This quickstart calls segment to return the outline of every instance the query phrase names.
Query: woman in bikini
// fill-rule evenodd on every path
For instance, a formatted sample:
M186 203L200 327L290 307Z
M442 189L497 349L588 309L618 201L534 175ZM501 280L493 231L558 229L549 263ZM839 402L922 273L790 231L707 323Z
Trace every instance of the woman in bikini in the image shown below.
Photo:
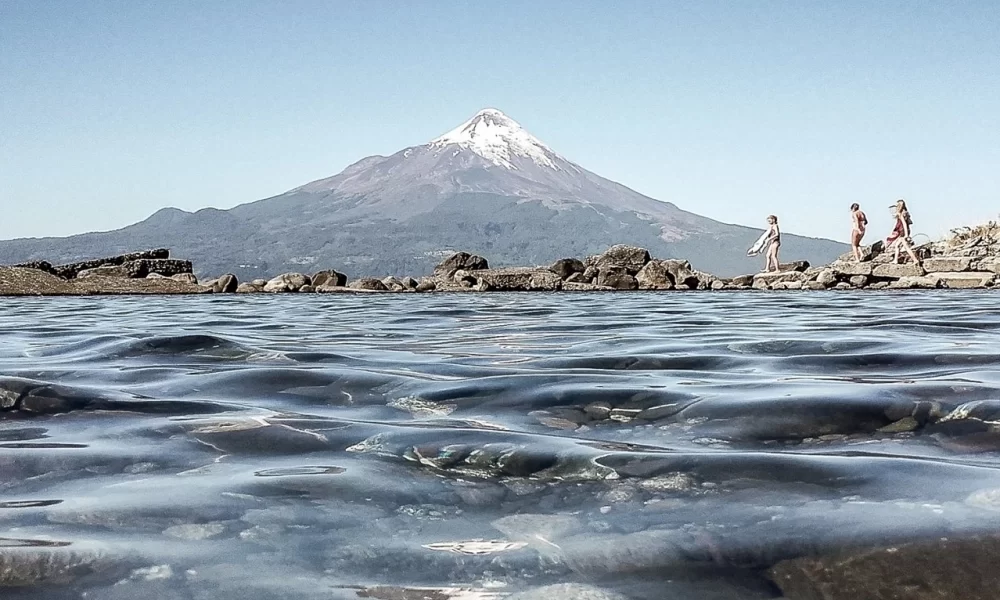
M861 211L858 203L855 203L850 206L852 217L852 224L853 226L851 238L851 242L854 254L857 262L862 262L862 255L860 245L865 233L868 222L865 213Z
M768 231L768 246L765 270L767 272L775 272L779 271L779 264L778 255L781 243L781 236L776 215L768 215L767 220L769 226Z
M886 241L886 247L894 247L894 264L900 264L900 250L904 248L915 264L919 265L921 262L914 252L910 241L912 220L908 211L905 201L901 199L889 208L894 208L896 220L894 228L892 232Z

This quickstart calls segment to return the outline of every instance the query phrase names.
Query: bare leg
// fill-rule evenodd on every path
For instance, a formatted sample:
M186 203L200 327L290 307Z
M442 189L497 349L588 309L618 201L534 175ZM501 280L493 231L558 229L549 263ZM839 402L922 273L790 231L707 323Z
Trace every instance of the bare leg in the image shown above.
M903 244L906 251L915 264L921 264L921 262L915 253L911 245L904 239L901 243ZM897 253L898 255L898 248Z
M768 251L767 266L767 271L779 271L778 250L779 248L778 244L772 243L769 247Z
M900 242L897 240L894 244L894 263L899 265L900 259Z

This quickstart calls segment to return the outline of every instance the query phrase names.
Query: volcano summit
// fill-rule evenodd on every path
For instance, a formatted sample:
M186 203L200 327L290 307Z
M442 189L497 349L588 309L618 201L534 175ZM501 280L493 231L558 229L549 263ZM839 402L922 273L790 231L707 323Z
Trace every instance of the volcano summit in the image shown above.
M243 279L273 275L282 272L337 268L354 275L420 274L429 272L442 256L459 249L487 256L493 265L549 263L558 258L598 253L616 243L643 246L656 256L689 259L696 268L726 277L755 270L759 262L746 259L745 252L760 230L715 221L648 197L590 172L560 155L499 110L486 108L458 127L425 144L408 148L391 155L363 158L336 175L307 184L277 196L223 210L209 208L192 213L172 208L162 209L143 221L116 231L84 234L63 238L24 239L0 242L0 264L41 259L59 263L122 253L138 248L168 247L210 273L233 272ZM782 254L785 259L803 259L818 264L830 262L846 249L837 242L784 234Z

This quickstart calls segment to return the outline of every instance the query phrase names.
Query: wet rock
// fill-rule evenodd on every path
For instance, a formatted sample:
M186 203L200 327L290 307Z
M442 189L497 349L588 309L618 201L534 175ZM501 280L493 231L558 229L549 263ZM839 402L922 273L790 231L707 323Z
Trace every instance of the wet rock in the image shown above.
M256 293L263 293L263 286L257 286L251 283L243 283L238 285L235 291L237 293L245 294Z
M647 249L622 244L618 244L610 247L602 254L598 256L593 266L602 271L611 268L623 269L630 275L636 275L651 258Z
M127 561L117 560L103 547L92 543L74 543L46 540L4 538L0 543L0 590L7 588L23 588L31 586L67 585L86 577L93 578L96 574L113 579L128 570Z
M311 284L308 276L300 273L285 273L274 278L267 282L263 287L263 292L274 293L298 292L302 286Z
M380 280L375 278L361 278L350 283L347 287L354 290L377 291L384 292L389 291L388 287Z
M558 260L548 268L561 277L564 281L577 274L581 274L587 269L583 262L575 258L566 258Z
M868 549L862 549L823 556L781 561L770 570L770 576L789 600L949 600L994 600L1000 586L1000 539L992 536L942 538Z
M940 283L940 278L932 275L917 277L902 277L895 281L889 283L889 289L933 289L939 287Z
M612 288L588 283L580 283L571 281L567 281L562 283L562 291L612 291L616 288Z
M341 287L346 286L347 282L347 277L345 274L332 270L324 270L316 273L311 277L311 284L317 288L322 286Z
M450 280L456 271L461 270L470 271L488 269L489 265L487 260L480 256L470 254L466 252L458 252L449 257L437 265L433 272L434 276L439 277L443 279Z
M313 293L317 290L314 286L310 285L305 285L300 288L299 288L298 292L303 294L308 293Z
M631 290L638 289L638 283L635 278L624 268L618 267L604 267L599 270L597 281L598 285L614 289L625 290Z
M993 285L996 276L990 272L936 272L928 274L928 277L933 277L939 280L943 287L958 289L968 289L989 287Z
M219 536L226 531L226 524L216 522L215 523L195 524L183 524L170 527L164 530L163 534L169 537L183 540L192 541L210 539Z
M435 282L430 280L423 280L416 285L415 290L422 293L435 291L436 287L437 287Z
M848 283L844 282L842 282L835 285L833 289L842 290L840 291L852 289L852 285Z

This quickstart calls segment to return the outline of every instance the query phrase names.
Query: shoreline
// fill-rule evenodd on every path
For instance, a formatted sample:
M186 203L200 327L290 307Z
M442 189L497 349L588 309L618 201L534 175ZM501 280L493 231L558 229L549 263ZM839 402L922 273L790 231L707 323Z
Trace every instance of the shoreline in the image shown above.
M191 261L172 259L168 249L155 249L61 266L42 261L0 267L0 297L57 296L61 297L232 294L344 293L348 294L397 293L540 292L703 291L862 291L932 289L1000 289L1000 224L993 222L975 227L956 230L950 238L914 247L920 263L895 264L881 241L864 247L860 263L850 252L826 266L814 267L804 260L782 264L779 271L724 278L694 269L686 259L654 259L645 248L620 244L585 259L563 258L548 266L531 266L491 268L486 258L465 252L456 252L436 266L430 276L347 279L346 275L330 268L310 274L290 272L272 278L240 283L232 273L201 282L193 273Z

